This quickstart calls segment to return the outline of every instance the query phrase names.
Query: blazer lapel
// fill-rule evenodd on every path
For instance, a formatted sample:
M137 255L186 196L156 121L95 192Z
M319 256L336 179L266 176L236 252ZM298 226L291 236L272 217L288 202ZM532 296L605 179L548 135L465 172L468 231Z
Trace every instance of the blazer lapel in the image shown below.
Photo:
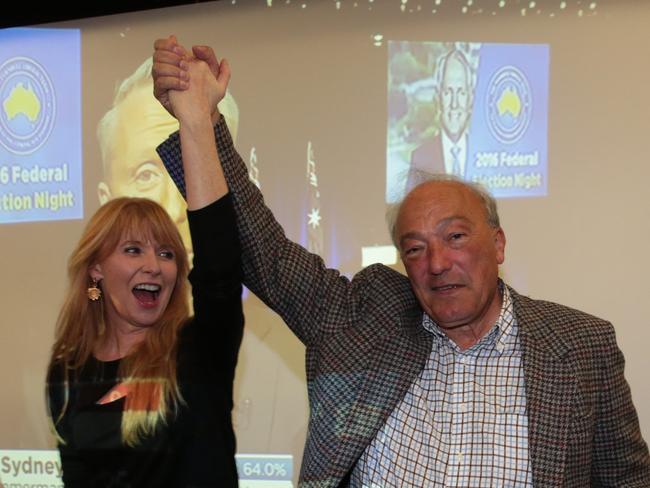
M350 413L342 434L339 452L334 465L348 472L354 465L382 427L387 419L423 368L432 347L432 336L421 326L422 312L419 307L412 307L402 316L395 334L386 338L374 351L373 359L369 362L366 374L356 399L351 408Z
M544 304L518 295L511 289L520 333L525 378L529 432L529 455L535 487L554 486L562 486L564 481L566 451L574 397L577 385L575 370L568 357L570 348L554 331L548 319L544 319Z

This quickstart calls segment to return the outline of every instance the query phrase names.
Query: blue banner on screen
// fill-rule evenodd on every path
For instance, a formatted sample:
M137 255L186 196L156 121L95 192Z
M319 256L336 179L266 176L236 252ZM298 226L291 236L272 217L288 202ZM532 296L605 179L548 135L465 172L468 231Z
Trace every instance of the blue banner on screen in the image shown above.
M81 140L80 33L78 29L26 29L0 29L0 223L74 219L83 217Z
M523 45L456 42L439 43L390 42L388 72L388 133L386 201L393 202L431 173L454 174L466 180L482 183L496 197L530 197L546 195L548 186L547 148L548 112L549 47L545 45Z

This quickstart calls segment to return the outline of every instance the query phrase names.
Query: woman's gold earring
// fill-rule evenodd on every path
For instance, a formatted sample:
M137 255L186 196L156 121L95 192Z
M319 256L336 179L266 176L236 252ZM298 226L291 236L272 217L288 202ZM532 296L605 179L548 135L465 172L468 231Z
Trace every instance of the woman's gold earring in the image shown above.
M88 299L92 301L96 301L99 300L102 294L101 290L98 286L98 280L94 278L92 279L92 283L87 289L87 293Z

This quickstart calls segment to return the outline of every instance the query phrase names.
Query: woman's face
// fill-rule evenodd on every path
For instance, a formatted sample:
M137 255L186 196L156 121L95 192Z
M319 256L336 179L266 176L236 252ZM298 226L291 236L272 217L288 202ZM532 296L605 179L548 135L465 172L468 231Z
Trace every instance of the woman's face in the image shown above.
M177 275L177 266L176 257L170 247L148 239L128 237L123 236L111 254L90 269L91 277L100 281L104 299L107 325L114 330L127 333L145 330L158 322L166 309L174 289Z

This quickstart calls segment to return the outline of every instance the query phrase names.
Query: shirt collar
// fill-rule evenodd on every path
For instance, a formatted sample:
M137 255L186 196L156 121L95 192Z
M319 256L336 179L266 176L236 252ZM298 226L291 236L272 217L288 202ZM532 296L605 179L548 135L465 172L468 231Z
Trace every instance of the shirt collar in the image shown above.
M502 296L502 304L500 313L494 324L485 336L476 344L471 349L483 347L492 346L500 353L511 350L515 347L517 338L517 326L511 294L507 287L500 278L498 284L498 289ZM423 312L422 326L439 340L446 340L453 344L444 332L433 319Z

